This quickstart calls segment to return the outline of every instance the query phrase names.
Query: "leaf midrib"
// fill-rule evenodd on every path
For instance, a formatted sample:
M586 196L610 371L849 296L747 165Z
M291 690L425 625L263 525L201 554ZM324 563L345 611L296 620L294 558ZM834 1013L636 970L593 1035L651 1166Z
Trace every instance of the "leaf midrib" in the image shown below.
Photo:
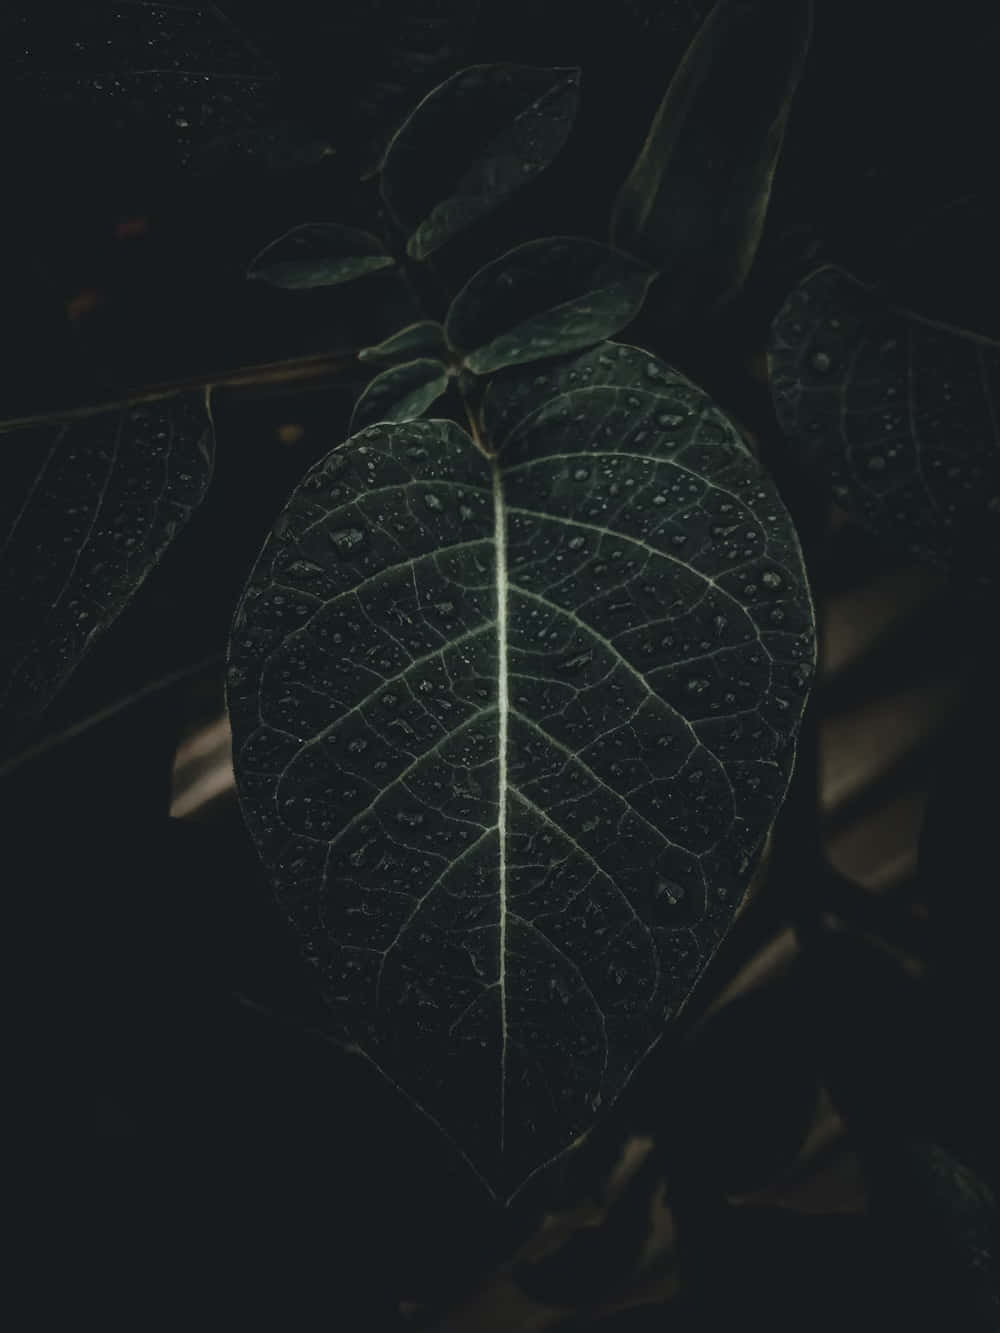
M507 627L508 599L506 521L501 468L495 456L491 460L491 472L494 506L494 534L498 669L497 686L498 736L498 810L497 814L499 921L499 961L498 974L500 1001L501 1041L499 1144L501 1155L505 1149L505 1098L507 1042L506 959L507 895L506 835L508 782L507 757L510 705L509 698Z

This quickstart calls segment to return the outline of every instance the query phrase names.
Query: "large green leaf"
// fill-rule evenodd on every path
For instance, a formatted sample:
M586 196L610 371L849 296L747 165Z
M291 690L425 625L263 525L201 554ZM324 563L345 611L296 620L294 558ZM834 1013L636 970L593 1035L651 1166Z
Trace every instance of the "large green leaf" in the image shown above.
M63 422L20 428L0 434L5 475L0 526L0 751L28 728L70 676L94 641L117 617L204 496L214 467L214 439L205 394L196 392Z
M381 171L381 196L400 225L411 231L406 252L414 259L424 259L461 231L497 207L546 167L564 145L577 113L580 71L572 68L549 69L509 64L474 65L453 75L421 101L390 142Z
M385 247L376 237L365 231L336 224L310 224L296 226L258 253L248 267L247 276L281 288L302 289L341 284L394 265L394 258L384 253Z
M351 417L350 430L355 432L378 421L402 422L419 418L435 400L444 393L448 385L448 370L442 362L429 358L420 358L390 368L377 375L369 384L357 402Z
M791 103L808 50L812 24L812 0L719 0L693 41L669 85L641 151L616 200L611 229L613 242L652 263L664 274L660 290L675 319L705 313L741 286L749 271L761 236Z
M655 272L626 254L586 238L558 236L534 240L518 246L475 273L453 300L444 325L450 344L465 352L464 364L477 375L574 351L599 341L624 328L638 313Z
M614 1099L686 997L734 915L786 788L814 653L813 615L795 533L773 486L733 431L682 434L657 425L664 401L655 393L609 386L577 390L567 380L559 409L536 414L489 458L450 420L376 425L348 439L308 472L267 539L234 618L227 680L238 789L244 817L329 1002L335 1026L446 1133L495 1194L506 1200L546 1162L568 1149Z
M781 427L831 479L835 496L861 523L902 546L915 557L943 567L960 566L977 582L995 582L1000 564L1000 344L890 306L878 292L835 266L825 266L807 277L789 296L772 325L769 352L772 395Z

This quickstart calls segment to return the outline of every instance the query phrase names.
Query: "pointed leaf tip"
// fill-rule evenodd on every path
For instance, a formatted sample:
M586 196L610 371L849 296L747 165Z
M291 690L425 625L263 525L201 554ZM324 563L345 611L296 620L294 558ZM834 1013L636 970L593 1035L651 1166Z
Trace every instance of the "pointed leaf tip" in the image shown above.
M383 243L371 233L337 224L308 223L294 227L259 252L248 266L247 277L276 287L295 290L338 285L393 266L396 260L385 253Z

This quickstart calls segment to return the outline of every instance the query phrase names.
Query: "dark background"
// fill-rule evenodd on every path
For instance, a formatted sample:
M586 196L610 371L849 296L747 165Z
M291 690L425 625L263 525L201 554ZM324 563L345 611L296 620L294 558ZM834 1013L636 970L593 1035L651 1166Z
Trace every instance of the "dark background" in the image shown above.
M40 741L173 671L209 664L1 780L9 850L10 937L19 956L17 1030L27 1034L27 1128L19 1148L32 1179L27 1216L47 1291L109 1323L292 1327L393 1327L401 1297L453 1310L560 1196L540 1194L509 1219L496 1218L439 1142L373 1074L316 1035L321 1022L227 789L167 823L177 748L205 735L221 713L221 665L232 609L266 529L303 470L341 438L360 379L350 354L401 324L412 307L392 277L351 289L292 294L245 283L248 259L283 230L303 220L379 226L373 168L388 135L413 103L456 67L491 60L583 67L582 111L569 146L543 177L442 256L443 276L455 282L517 240L559 231L605 237L612 201L706 3L378 3L233 0L223 5L11 3L0 21L4 142L2 422L116 401L155 387L212 382L218 445L216 481L200 513L39 726ZM735 333L714 365L693 333L690 369L716 381L723 403L753 415L756 400L736 383L761 352L769 319L796 278L829 257L921 313L997 336L995 90L1000 18L979 0L915 6L902 0L817 0L813 46L794 106L761 251ZM827 767L842 764L827 835L863 882L865 821L883 813L873 861L911 857L896 885L914 883L913 857L938 724L953 714L978 644L936 577L899 565L871 539L837 528L811 574L830 611L828 652L842 657L825 700ZM818 1328L836 1289L852 1322L920 1316L925 1292L870 1239L866 1197L846 1211L818 1190L813 1214L837 1218L807 1252L779 1227L760 1266L731 1267L745 1309L788 1309ZM657 1121L682 1075L674 1047L657 1057L616 1132ZM809 1039L789 1034L783 1057L745 1076L776 1088L761 1117L769 1123ZM779 904L769 921L708 981L702 1009L783 924ZM485 1302L447 1327L517 1329L529 1316ZM711 1125L726 1140L748 1092L729 1082L732 1117ZM915 791L918 798L896 848L891 822ZM873 747L870 727L887 711L899 724ZM802 1269L803 1307L787 1296L793 1267ZM715 1252L733 1259L748 1242L731 1236ZM593 1264L583 1256L569 1285Z

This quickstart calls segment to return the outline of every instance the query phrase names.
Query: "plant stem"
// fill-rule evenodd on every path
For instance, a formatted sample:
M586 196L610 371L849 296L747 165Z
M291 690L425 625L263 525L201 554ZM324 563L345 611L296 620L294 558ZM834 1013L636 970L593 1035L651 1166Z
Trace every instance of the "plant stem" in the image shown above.
M0 441L4 432L17 428L65 420L74 420L129 407L141 403L160 401L184 392L197 390L240 389L256 385L325 379L344 371L357 371L357 364L352 353L341 353L334 355L324 354L261 364L247 369L157 385L117 399L64 410L34 413L0 422Z
M129 695L119 699L61 731L48 736L0 765L0 779L56 748L73 740L148 698L181 682L196 676L223 661L224 654L217 653L179 669L163 677L148 683Z

